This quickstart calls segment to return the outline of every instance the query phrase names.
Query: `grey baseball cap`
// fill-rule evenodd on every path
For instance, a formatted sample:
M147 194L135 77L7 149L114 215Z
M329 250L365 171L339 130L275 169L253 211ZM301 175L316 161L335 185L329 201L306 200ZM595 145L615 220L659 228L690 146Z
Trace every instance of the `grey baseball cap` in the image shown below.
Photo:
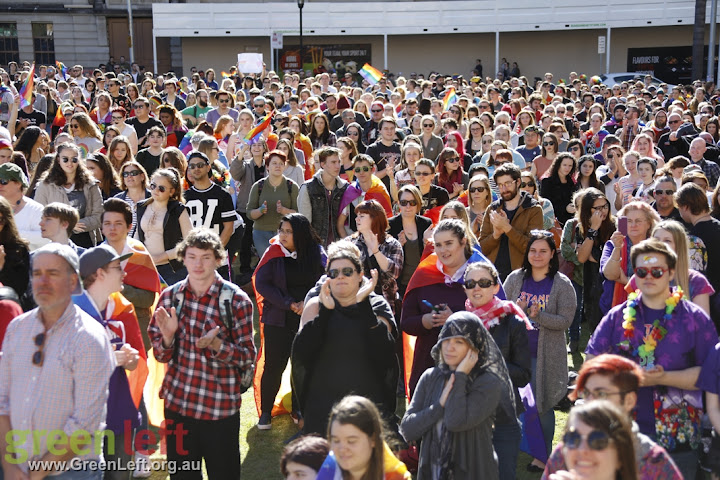
M101 244L96 247L86 250L81 256L79 260L79 270L81 278L85 279L99 269L116 260L122 261L130 258L133 254L132 252L124 255L118 255L114 249L106 244Z
M82 293L82 285L81 281L78 256L74 249L69 246L53 242L43 246L34 251L32 257L33 261L38 256L44 254L51 254L56 255L64 259L78 276L78 281L71 295L78 295Z

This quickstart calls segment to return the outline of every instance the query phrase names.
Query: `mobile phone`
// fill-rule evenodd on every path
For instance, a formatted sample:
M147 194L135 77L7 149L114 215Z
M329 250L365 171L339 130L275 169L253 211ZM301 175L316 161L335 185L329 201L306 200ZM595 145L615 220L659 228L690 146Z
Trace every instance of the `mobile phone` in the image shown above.
M624 235L625 236L629 235L628 234L628 221L627 217L623 216L622 216L618 218L618 231Z
M429 308L435 313L439 313L443 308L442 305L434 305L430 302L426 300L422 300L422 303Z

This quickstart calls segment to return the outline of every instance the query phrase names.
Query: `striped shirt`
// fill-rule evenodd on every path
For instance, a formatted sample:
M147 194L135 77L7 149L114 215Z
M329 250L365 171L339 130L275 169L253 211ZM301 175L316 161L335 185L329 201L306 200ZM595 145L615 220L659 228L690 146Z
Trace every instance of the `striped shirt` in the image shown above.
M18 430L25 441L17 446L17 450L27 452L30 460L40 459L47 451L47 435L39 435L37 449L33 452L33 434L42 431L63 430L68 437L79 431L89 432L93 436L91 454L78 456L82 459L100 459L94 444L102 439L96 432L102 431L105 426L109 379L116 366L115 357L103 327L70 301L62 316L46 333L43 364L40 368L32 363L32 357L38 350L34 338L45 330L37 308L18 317L9 324L3 345L3 357L0 363L0 415L9 416L12 429ZM19 466L26 471L28 467L26 462Z

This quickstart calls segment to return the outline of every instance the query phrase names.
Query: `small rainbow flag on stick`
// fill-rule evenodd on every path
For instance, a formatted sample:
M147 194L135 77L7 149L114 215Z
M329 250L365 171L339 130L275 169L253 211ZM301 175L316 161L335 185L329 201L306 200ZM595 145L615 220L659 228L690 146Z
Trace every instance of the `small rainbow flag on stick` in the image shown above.
M262 133L270 124L274 111L271 111L259 124L249 131L247 135L244 138L245 142L251 145L257 142L262 134Z
M446 111L450 108L450 106L458 102L458 97L455 91L454 87L450 87L446 93L443 100L443 110Z
M373 85L377 84L382 77L383 79L383 73L371 66L370 64L366 63L358 72L363 78Z
M19 92L20 100L20 107L23 108L32 104L32 95L34 88L34 82L35 64L33 63L30 71L28 76L22 86Z
M67 79L67 69L65 65L62 62L56 61L56 66L58 70L61 74L63 79Z

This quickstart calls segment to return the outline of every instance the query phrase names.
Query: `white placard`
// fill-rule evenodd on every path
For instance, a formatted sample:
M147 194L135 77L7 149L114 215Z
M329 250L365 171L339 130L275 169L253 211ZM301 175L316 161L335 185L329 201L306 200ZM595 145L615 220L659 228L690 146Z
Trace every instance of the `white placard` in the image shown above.
M271 47L274 49L282 49L283 47L283 34L280 32L273 32L271 38Z
M605 54L606 50L606 36L598 36L598 54Z
M237 67L239 72L244 73L262 73L263 69L263 55L260 53L239 53L238 56L238 62Z

